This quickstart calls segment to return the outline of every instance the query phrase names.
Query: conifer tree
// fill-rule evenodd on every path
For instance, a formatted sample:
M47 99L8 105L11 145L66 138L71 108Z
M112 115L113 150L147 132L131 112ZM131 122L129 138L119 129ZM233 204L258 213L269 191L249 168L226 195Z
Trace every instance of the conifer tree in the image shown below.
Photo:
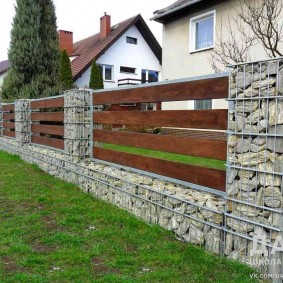
M71 66L70 60L66 51L67 50L63 50L62 54L61 52L60 70L60 82L61 90L65 90L73 88L73 79L72 75Z
M11 67L3 85L2 92L3 98L7 100L13 100L19 98L34 98L54 95L58 94L59 86L59 63L60 55L56 21L55 9L52 0L17 0L16 5L16 11L11 32L11 40L8 55Z
M91 67L90 81L89 84L89 88L94 89L102 89L104 88L102 74L101 76L101 72L98 66L94 60Z

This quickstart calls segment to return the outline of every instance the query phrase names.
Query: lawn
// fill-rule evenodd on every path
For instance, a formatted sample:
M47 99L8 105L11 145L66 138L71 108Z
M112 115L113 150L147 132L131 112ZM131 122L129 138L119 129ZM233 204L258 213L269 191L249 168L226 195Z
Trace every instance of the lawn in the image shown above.
M171 153L159 151L140 148L127 146L110 144L104 143L103 146L105 149L109 149L119 151L135 154L152 157L182 163L196 165L203 167L211 168L216 169L222 170L226 170L225 165L225 161L218 160L206 158L190 156L186 155Z
M0 282L75 282L79 283L90 282L167 282L172 283L183 282L206 282L233 283L256 282L250 278L251 269L241 264L223 259L207 253L201 248L177 241L171 233L156 226L149 226L129 214L106 203L95 199L79 190L76 186L59 180L45 173L33 165L29 165L21 161L19 157L0 152L0 274Z

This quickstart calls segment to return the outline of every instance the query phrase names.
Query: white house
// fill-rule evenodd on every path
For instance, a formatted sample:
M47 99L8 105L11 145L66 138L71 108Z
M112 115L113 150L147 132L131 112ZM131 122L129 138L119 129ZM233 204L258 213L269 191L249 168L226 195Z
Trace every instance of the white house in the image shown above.
M231 24L234 38L240 41L241 35L236 24L240 4L239 0L215 0L211 1L199 0L178 0L166 8L155 11L152 19L159 23L163 24L162 61L162 76L164 80L168 80L213 74L214 71L209 61L211 57L211 52L219 42L219 37L222 36L223 40L227 39L231 36L227 27ZM218 109L223 108L227 108L227 103L223 100L214 100L212 101L186 101L162 104L162 109L202 109L213 108ZM251 60L259 60L266 59L267 56L262 45L258 43L252 47L250 54ZM282 17L278 19L278 26L282 25L283 19L283 11L281 11ZM281 49L283 49L283 42L281 41Z
M73 44L73 32L59 30L59 40L61 50L65 49L68 53L71 60L72 71L75 85L79 87L88 87L90 78L90 70L94 59L99 66L102 73L105 88L112 88L121 85L127 85L154 82L161 80L161 65L162 49L140 14L128 19L111 27L111 17L105 14L100 20L100 33L91 36Z

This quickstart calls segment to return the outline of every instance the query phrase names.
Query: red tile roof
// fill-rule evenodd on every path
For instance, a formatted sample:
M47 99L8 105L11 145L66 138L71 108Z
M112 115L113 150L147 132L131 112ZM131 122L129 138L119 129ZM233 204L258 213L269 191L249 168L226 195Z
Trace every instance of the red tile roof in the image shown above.
M125 33L131 26L136 25L155 53L155 54L159 54L161 59L161 48L151 32L140 15L137 15L111 27L111 31L109 35L102 39L100 39L99 33L82 40L74 44L74 50L72 56L79 56L71 62L73 76L75 80L89 67L94 59L97 59Z

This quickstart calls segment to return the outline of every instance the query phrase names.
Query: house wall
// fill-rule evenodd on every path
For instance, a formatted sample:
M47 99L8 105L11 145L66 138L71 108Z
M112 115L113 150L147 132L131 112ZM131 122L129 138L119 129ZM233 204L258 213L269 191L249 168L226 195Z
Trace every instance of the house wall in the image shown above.
M204 9L195 13L189 14L169 23L166 23L163 27L163 55L162 66L163 70L162 77L169 80L210 74L214 72L209 62L210 54L210 50L191 53L189 48L190 44L190 19L201 14L215 10L216 12L216 41L218 35L222 33L224 39L230 36L226 27L229 22L229 19L235 18L237 15L236 9L238 6L238 0L229 0L212 6L208 9ZM163 109L194 109L194 101L189 102L166 103L162 104ZM252 49L251 56L251 60L261 60L267 58L266 54L262 46L258 45ZM213 100L213 108L219 108L217 109L227 108L227 103L223 100ZM235 36L239 36L239 32L237 32L237 27L232 25L233 29L235 32Z
M96 62L99 64L113 65L114 74L113 81L104 81L104 88L110 88L117 87L119 79L129 78L136 79L141 79L141 70L146 69L161 72L161 66L158 60L137 28L133 26L123 35L118 39L116 43L109 48L102 56L98 58ZM90 66L80 78L76 80L75 84L80 87L88 86L89 82L90 72L91 67ZM120 73L120 66L136 68L136 74ZM130 44L126 43L126 36L134 37L138 39L138 45ZM161 80L161 74L160 72L159 80Z

